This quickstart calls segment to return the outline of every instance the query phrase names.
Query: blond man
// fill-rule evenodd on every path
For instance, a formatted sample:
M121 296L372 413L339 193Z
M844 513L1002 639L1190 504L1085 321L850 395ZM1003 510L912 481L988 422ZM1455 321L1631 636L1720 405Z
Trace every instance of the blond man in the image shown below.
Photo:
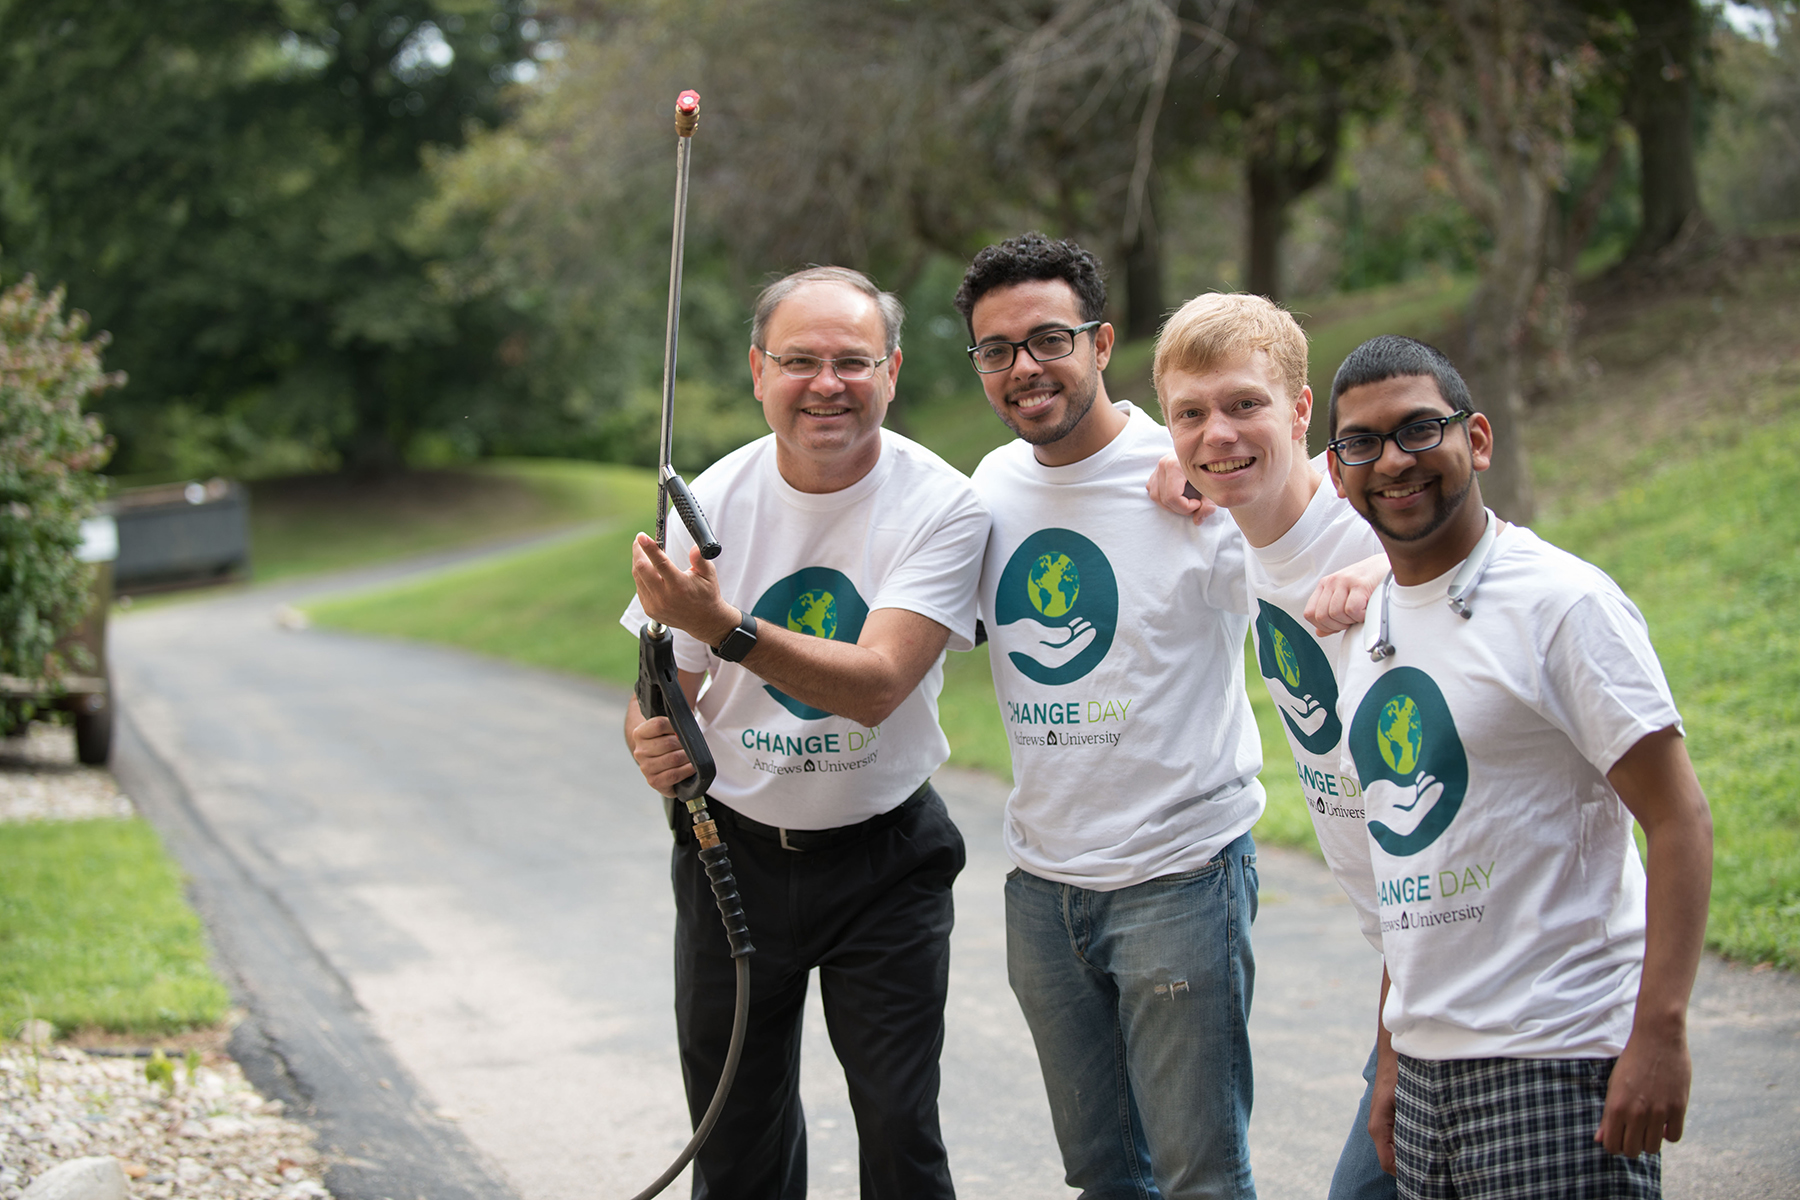
M1152 375L1181 473L1204 497L1229 512L1245 538L1258 668L1278 711L1319 843L1334 876L1354 906L1364 935L1379 952L1382 943L1361 792L1339 769L1341 735L1334 662L1345 621L1357 618L1368 589L1387 567L1374 532L1328 483L1322 459L1309 461L1305 443L1313 407L1305 336L1291 315L1263 297L1241 294L1207 294L1189 301L1163 326ZM1331 1200L1384 1200L1395 1195L1394 1177L1383 1170L1368 1126L1377 1057L1372 1049L1364 1074L1368 1087L1334 1173ZM1166 471L1157 497L1167 505L1178 485Z

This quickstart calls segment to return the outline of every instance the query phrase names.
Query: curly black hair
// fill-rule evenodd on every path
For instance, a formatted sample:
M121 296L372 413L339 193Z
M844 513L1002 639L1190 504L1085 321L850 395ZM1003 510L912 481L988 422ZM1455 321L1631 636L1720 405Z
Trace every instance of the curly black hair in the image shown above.
M972 259L954 299L955 307L969 325L972 339L972 311L979 298L997 288L1038 280L1064 280L1076 294L1083 322L1104 319L1107 296L1103 266L1093 254L1070 240L1052 240L1040 232L1032 231L984 248Z

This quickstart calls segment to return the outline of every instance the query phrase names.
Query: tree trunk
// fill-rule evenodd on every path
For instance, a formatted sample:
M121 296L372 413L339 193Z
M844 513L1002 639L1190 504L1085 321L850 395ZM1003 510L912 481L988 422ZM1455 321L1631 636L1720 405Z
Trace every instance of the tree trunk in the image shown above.
M1253 140L1245 158L1248 207L1245 290L1276 301L1282 296L1281 251L1291 203L1326 180L1334 167L1339 135L1339 118L1334 104L1306 118L1303 126L1289 129L1271 128Z
M1280 299L1280 246L1285 230L1289 200L1282 165L1253 153L1246 160L1247 190L1247 260L1245 276L1245 291L1274 300Z
M1511 192L1510 219L1503 219L1495 230L1496 241L1468 311L1467 345L1462 367L1476 410L1486 415L1494 431L1494 461L1481 478L1483 501L1504 519L1528 525L1535 515L1528 456L1523 439L1525 410L1522 386L1529 313L1534 292L1541 278L1550 196L1528 169L1521 169L1506 191Z
M1674 242L1691 222L1702 219L1694 159L1694 87L1700 35L1700 20L1695 0L1631 0L1625 5L1637 28L1627 68L1626 116L1638 136L1641 160L1640 194L1642 211L1641 228L1627 257L1637 261L1654 255Z
M340 455L344 471L360 477L379 477L395 473L403 467L402 452L393 433L396 425L389 400L380 378L378 359L372 350L359 346L349 352L350 377L353 388L354 427L340 444Z
M1155 337L1164 317L1161 245L1156 222L1155 188L1154 177L1136 235L1125 253L1126 340Z

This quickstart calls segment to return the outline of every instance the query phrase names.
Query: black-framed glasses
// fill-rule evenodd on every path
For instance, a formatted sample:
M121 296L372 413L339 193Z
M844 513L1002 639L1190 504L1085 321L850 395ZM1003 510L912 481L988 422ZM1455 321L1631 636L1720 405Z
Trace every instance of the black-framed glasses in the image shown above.
M1414 421L1386 434L1357 434L1328 442L1327 447L1344 467L1371 464L1381 458L1385 441L1392 439L1401 450L1410 453L1418 453L1433 449L1440 445L1449 424L1468 419L1469 412L1458 412L1450 415Z
M871 379L876 369L890 359L888 355L873 359L866 356L844 356L830 359L801 354L778 355L758 347L760 351L776 363L783 374L791 378L808 379L816 377L829 364L838 379L844 382L859 382Z
M1036 362L1042 363L1064 358L1073 353L1078 335L1097 328L1104 322L1097 319L1072 328L1059 328L1043 330L1018 342L992 341L969 347L967 351L976 370L984 374L1003 372L1013 367L1018 349L1024 348Z

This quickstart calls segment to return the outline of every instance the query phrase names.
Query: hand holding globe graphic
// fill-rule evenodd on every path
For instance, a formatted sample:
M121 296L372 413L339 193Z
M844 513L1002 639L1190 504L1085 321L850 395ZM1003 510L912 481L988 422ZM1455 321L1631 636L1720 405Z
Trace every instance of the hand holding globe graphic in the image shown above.
M1309 694L1296 697L1285 689L1272 689L1278 707L1283 711L1287 718L1302 734L1309 735L1316 733L1323 726L1330 715L1330 709Z
M1007 628L1024 633L1027 643L1012 647L1016 652L1023 653L1048 668L1058 668L1072 660L1090 645L1098 634L1096 628L1088 621L1078 618L1068 626L1051 626L1026 618L1013 623Z

